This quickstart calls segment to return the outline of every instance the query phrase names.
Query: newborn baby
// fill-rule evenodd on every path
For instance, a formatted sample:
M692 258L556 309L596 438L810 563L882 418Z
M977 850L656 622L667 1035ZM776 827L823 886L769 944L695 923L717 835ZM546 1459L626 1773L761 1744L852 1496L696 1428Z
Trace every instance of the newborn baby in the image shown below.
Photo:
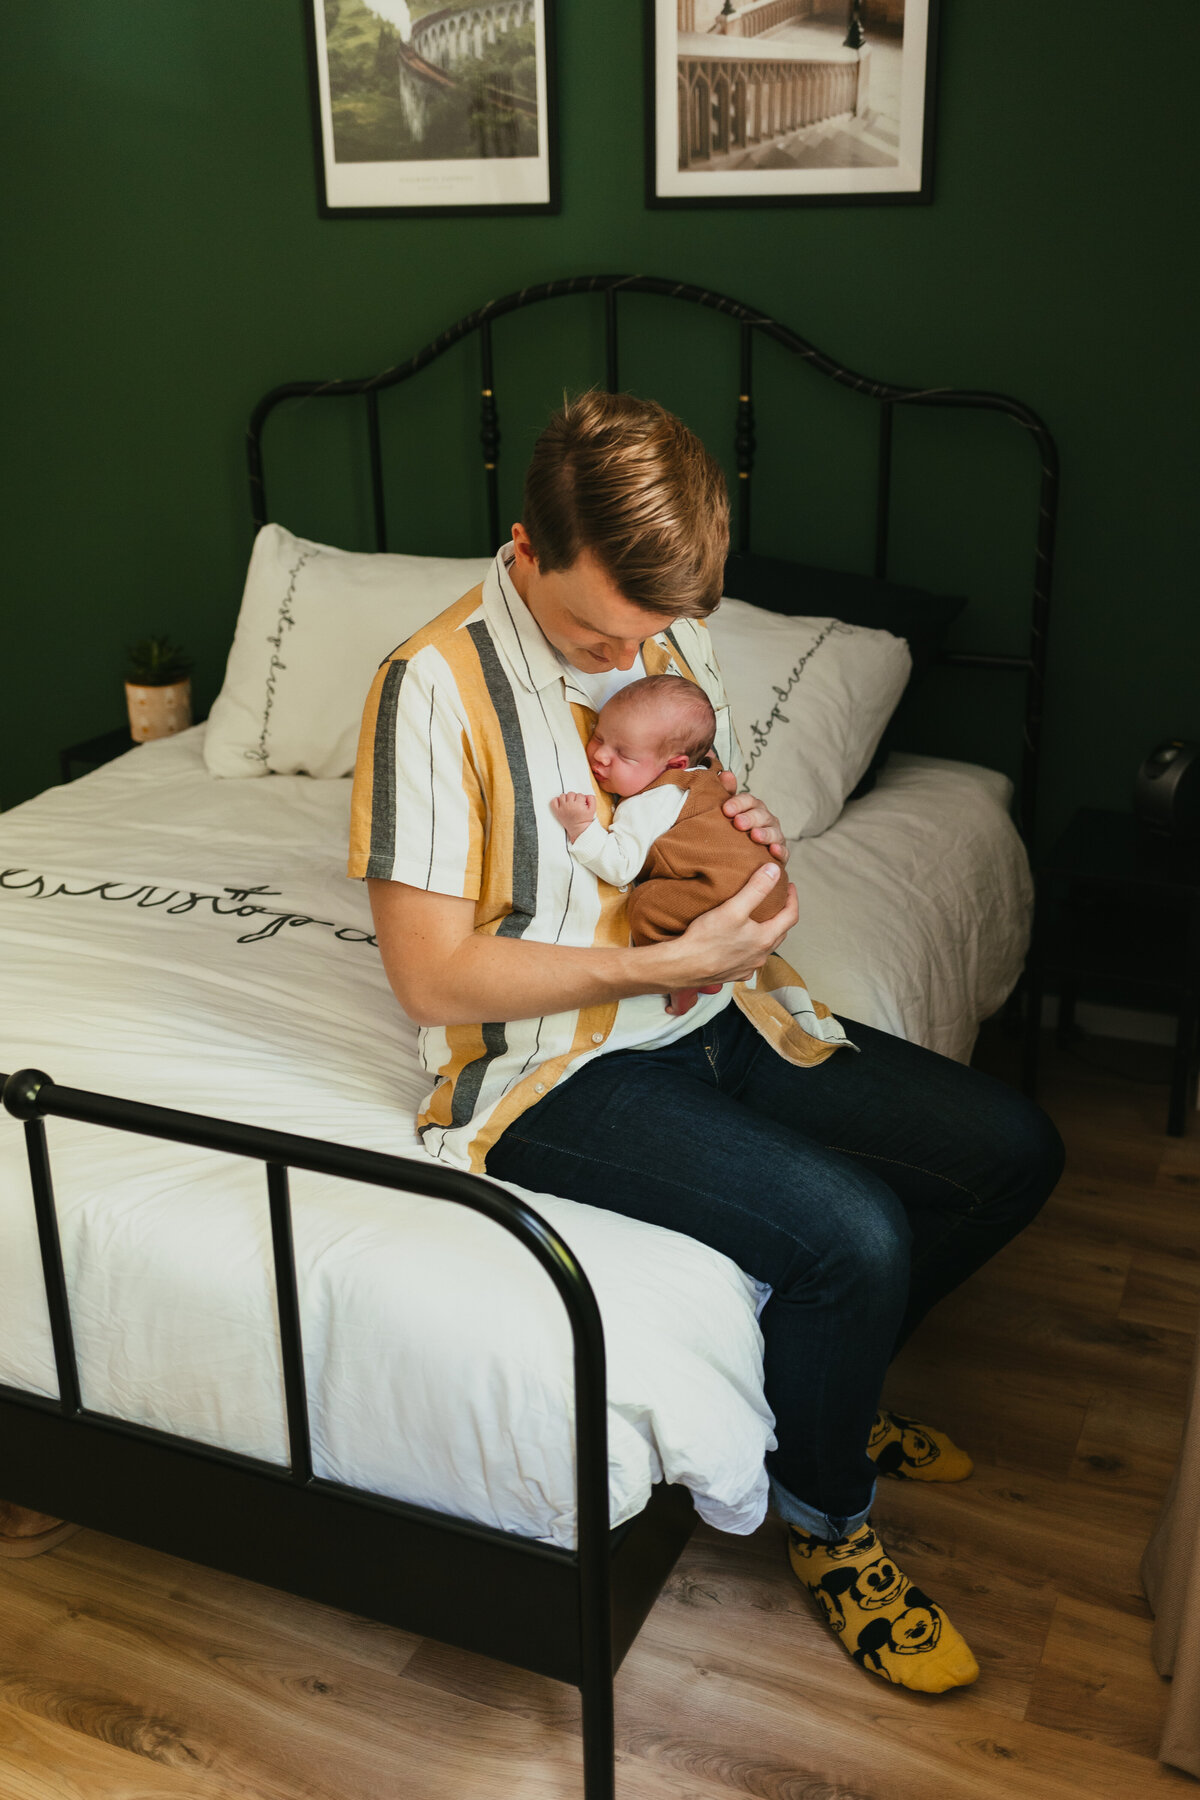
M710 756L716 721L707 695L694 683L678 676L658 675L630 683L603 706L586 752L596 784L619 799L609 831L598 824L594 794L564 793L550 803L555 819L565 828L574 858L601 879L620 888L637 881L628 909L632 941L643 945L681 934L695 917L730 898L770 856L769 850L738 830L721 810L729 795ZM786 904L787 884L781 880L751 916L764 923ZM686 1012L696 996L674 995L669 1011Z

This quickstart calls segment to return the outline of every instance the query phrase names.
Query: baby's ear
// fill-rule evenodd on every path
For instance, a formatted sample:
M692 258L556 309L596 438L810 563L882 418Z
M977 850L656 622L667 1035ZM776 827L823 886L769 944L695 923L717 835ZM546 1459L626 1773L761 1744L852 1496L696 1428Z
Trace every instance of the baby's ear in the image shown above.
M683 753L670 757L665 765L667 769L686 769L689 765L689 759L687 755Z

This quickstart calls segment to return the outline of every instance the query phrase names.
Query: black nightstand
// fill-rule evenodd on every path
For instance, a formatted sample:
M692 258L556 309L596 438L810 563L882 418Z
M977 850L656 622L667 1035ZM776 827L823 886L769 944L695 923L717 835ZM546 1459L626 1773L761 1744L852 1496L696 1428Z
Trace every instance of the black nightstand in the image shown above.
M1066 1038L1072 1029L1076 997L1081 988L1099 991L1106 999L1144 1004L1176 1012L1177 1026L1167 1123L1168 1134L1184 1135L1200 998L1200 843L1185 843L1152 835L1132 815L1094 810L1079 811L1038 871L1034 938L1028 965L1024 1073L1026 1093L1035 1094L1042 999L1048 977L1055 977L1060 993L1059 1031Z
M64 748L59 752L61 780L65 783L73 779L72 766L79 763L89 768L100 766L134 747L128 723L107 732Z

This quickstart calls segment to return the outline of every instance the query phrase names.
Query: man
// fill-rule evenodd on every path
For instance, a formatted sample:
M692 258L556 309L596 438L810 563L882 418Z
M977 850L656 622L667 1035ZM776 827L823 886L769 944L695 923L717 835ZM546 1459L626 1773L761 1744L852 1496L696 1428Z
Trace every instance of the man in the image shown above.
M873 1674L933 1692L974 1681L978 1665L945 1614L891 1563L868 1524L877 1466L909 1479L962 1479L971 1461L943 1435L876 1411L887 1361L931 1305L967 1277L1035 1214L1061 1172L1061 1145L1050 1121L1017 1094L977 1073L867 1026L837 1021L775 952L798 918L796 894L763 926L750 917L782 873L787 851L777 821L753 796L730 793L730 830L749 830L777 859L673 941L632 948L624 895L575 864L549 802L564 790L594 791L600 824L611 822L612 799L594 787L584 751L601 704L642 674L683 674L702 686L718 712L717 754L727 768L738 762L719 674L702 618L718 604L728 540L728 503L720 468L683 424L649 402L592 393L562 409L539 439L526 481L522 518L484 583L401 647L379 670L365 712L354 791L350 874L368 878L381 953L396 997L421 1029L421 1056L436 1083L417 1120L426 1149L440 1159L684 1231L722 1251L773 1290L763 1314L766 1389L780 1445L767 1461L775 1510L789 1523L789 1560L848 1651ZM666 1010L672 993L709 988L687 1013Z

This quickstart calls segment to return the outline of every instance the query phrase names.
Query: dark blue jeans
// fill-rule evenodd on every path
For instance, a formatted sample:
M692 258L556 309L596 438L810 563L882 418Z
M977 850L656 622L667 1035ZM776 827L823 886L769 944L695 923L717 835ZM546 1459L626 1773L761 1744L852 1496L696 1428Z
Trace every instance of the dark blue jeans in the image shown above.
M777 1512L821 1536L836 1537L868 1516L875 1469L865 1449L888 1361L929 1309L973 1273L1034 1217L1062 1173L1063 1146L1050 1119L1019 1093L990 1077L874 1028L843 1021L858 1051L840 1050L813 1069L785 1063L731 1005L708 1024L663 1049L622 1051L599 1057L515 1120L487 1156L488 1174L681 1231L719 1250L774 1291L763 1312L766 1397L776 1416L778 1448L767 1458Z

